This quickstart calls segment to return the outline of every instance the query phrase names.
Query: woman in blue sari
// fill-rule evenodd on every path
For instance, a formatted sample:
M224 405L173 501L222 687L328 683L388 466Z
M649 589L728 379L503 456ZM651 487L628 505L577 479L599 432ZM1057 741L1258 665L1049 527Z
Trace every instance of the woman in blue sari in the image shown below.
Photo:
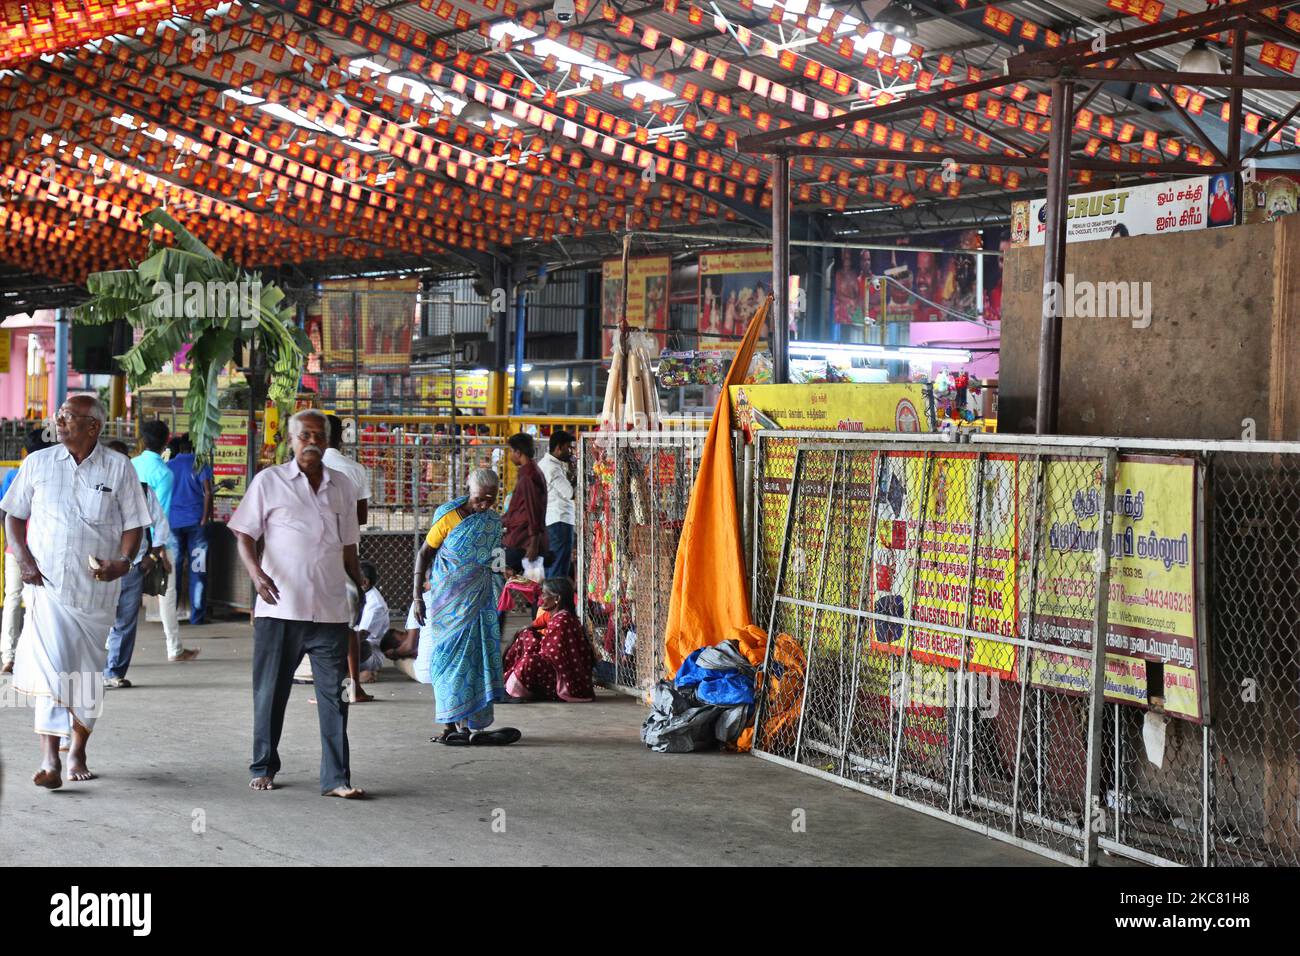
M502 533L500 516L493 508L499 492L499 478L491 469L478 469L469 476L469 494L440 506L416 559L413 601L414 615L421 628L415 667L416 678L433 686L436 721L445 724L445 732L431 740L449 745L504 745L520 740L521 733L515 728L487 729L494 721L493 702L506 699L503 680L499 622L496 607L501 585L493 566L501 554ZM422 589L431 564L433 569L429 591Z

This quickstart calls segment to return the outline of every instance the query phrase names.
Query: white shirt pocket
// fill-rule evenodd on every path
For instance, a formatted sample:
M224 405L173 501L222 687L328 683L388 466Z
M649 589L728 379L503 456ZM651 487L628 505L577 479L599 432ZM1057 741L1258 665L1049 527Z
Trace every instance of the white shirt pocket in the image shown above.
M94 525L102 524L108 519L111 492L103 487L101 483L95 482L78 481L75 488L76 504L83 520Z

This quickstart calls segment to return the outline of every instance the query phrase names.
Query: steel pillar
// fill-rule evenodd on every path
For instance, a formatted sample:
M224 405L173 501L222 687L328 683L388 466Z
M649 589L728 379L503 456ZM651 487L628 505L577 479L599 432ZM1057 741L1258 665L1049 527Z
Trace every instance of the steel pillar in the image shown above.
M1070 178L1070 153L1073 122L1073 83L1056 79L1052 84L1051 101L1051 128L1047 174L1046 227L1044 255L1042 312L1039 349L1036 434L1056 434L1058 426L1058 412L1061 344L1061 297L1065 275L1066 203Z
M523 410L522 397L526 384L524 369L526 328L526 296L523 273L521 269L515 271L515 316L514 339L514 367L512 409L512 414L521 415Z
M509 362L509 313L508 298L511 276L509 264L495 258L492 263L491 277L491 287L488 299L493 335L493 358L491 364L492 370L503 376L507 373Z
M68 391L70 336L70 319L67 309L57 309L55 315L55 337L54 341L55 359L54 412L61 408L67 397Z
M772 205L773 304L770 317L772 330L773 383L782 384L789 382L788 363L789 280L790 276L789 243L790 237L790 178L789 159L783 152L773 156Z

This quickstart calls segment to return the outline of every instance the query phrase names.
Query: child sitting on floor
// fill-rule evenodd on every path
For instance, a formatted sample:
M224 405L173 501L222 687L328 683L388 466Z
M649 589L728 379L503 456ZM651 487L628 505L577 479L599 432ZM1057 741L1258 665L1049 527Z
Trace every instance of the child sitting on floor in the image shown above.
M360 622L356 628L360 643L359 666L359 680L362 684L375 682L377 672L383 667L384 655L381 645L389 629L390 614L388 605L378 587L378 570L372 562L364 561L360 563L364 588L364 604Z

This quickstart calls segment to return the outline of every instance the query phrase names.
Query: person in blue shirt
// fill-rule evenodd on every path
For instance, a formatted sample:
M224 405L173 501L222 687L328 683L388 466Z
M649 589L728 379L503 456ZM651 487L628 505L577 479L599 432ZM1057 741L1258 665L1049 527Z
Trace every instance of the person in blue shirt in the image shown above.
M141 436L146 449L131 460L139 479L153 490L164 514L169 517L176 479L162 455L170 436L168 425L156 419L142 423ZM177 617L177 578L179 571L177 556L170 539L158 528L153 528L154 540L168 540L172 569L166 594L159 596L159 612L166 640L168 660L172 662L190 661L198 656L200 651L182 648Z
M170 548L174 554L184 557L176 562L177 590L181 587L180 577L183 571L187 575L190 600L190 624L203 624L206 617L206 569L208 550L208 527L212 520L213 496L213 472L210 464L195 472L195 455L188 435L181 435L175 440L177 452L167 464L175 480L168 518L172 529Z

